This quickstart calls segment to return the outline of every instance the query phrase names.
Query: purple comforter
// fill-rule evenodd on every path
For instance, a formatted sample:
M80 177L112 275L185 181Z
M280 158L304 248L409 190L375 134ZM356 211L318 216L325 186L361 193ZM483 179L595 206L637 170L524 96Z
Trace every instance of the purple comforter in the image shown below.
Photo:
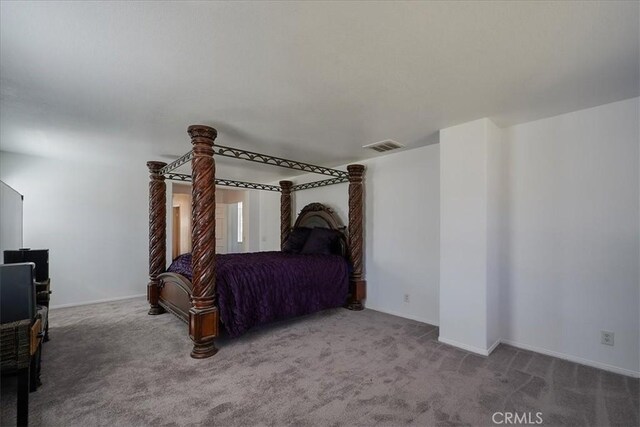
M311 313L330 308L340 307L345 303L348 291L348 264L343 257L336 255L298 255L279 252L258 252L221 255L217 255L216 290L221 319L230 336L237 336L257 325ZM180 274L192 280L191 254L183 254L176 258L167 271Z

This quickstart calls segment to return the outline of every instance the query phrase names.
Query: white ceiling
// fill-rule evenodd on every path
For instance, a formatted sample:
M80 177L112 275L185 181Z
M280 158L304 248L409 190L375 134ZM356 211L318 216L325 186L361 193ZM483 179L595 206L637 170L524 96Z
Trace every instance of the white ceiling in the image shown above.
M0 8L0 150L81 160L91 157L106 163L134 163L144 169L144 161L152 159L169 161L190 149L185 127L199 122L219 129L218 143L330 166L377 155L360 146L390 138L411 147L437 142L438 129L486 116L502 127L640 95L639 2L587 2L316 2L64 2L2 2ZM268 180L291 175L289 171L219 158L219 177Z

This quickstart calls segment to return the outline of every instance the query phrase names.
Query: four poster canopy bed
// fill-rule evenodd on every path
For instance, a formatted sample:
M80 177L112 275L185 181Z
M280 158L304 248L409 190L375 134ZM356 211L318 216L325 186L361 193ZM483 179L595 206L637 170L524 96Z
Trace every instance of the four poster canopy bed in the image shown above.
M147 163L150 172L149 235L149 278L147 295L150 306L149 314L154 315L169 311L188 323L193 346L191 357L206 358L218 352L213 341L224 328L230 336L237 336L256 325L342 306L354 310L362 310L367 288L363 268L363 184L364 166L355 164L343 171L213 144L218 132L213 127L193 125L188 128L193 150L169 164L153 161ZM281 220L280 224L281 252L268 252L215 255L215 185L281 192ZM166 270L166 179L192 182L192 253L180 255ZM289 181L280 181L279 186L215 178L214 155L234 158L329 176L323 180L296 185ZM321 203L312 203L303 208L292 227L292 192L347 182L349 183L349 209L348 228L344 227L334 211ZM175 173L175 169L191 161L192 175Z

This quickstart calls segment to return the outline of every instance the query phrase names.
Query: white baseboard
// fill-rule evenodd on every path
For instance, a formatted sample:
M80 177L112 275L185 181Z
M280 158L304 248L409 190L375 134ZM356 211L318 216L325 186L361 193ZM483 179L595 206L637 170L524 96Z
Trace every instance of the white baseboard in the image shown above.
M136 294L138 295L133 295L120 297L110 298L105 299L88 301L73 303L64 304L56 305L52 305L49 309L56 309L74 307L95 304L104 303L135 298L144 297L147 295L145 294Z
M518 348L566 360L576 363L600 369L619 374L636 378L640 378L640 372L618 367L604 363L590 360L538 347L509 340L504 339L500 342Z
M442 343L456 347L470 352L484 356L489 356L490 353L499 345L500 341L496 341L492 346L487 349L482 348L469 345L453 340L439 336L438 341L442 342Z
M504 339L498 340L486 350L445 338L440 335L439 341L480 355L487 356L501 343L512 346L517 348L534 352L550 356L588 366L631 377L636 378L640 378L640 372L618 367L604 363L581 358L554 351L509 340Z
M435 326L438 326L438 322L428 319L408 314L396 312L367 304L365 304L366 309L368 309L399 317L417 321L423 323Z
M490 354L494 351L501 342L501 340L497 339L488 349L487 351L489 355Z

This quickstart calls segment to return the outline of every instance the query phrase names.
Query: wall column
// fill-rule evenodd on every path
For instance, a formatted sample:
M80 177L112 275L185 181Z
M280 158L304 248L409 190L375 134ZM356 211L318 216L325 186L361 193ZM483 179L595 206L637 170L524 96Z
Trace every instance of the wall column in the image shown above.
M349 257L353 268L350 279L350 294L347 308L354 310L363 310L363 301L366 297L366 282L364 276L363 260L364 250L364 199L363 195L364 191L363 180L365 166L356 164L346 166L349 176L349 195L348 199L349 209L349 222L348 237Z
M192 267L193 271L192 286L192 306L189 312L189 333L194 345L191 354L192 358L206 358L218 353L213 340L218 334L219 314L216 306L215 289L216 262L215 257L215 166L213 146L218 131L210 127L199 125L192 125L187 129L193 146L192 171L192 214L193 218L192 231Z
M280 214L281 221L280 225L281 231L281 251L291 231L292 221L292 202L291 197L292 191L291 191L293 184L291 181L281 181L279 182L281 189L281 216Z
M166 269L166 186L164 176L160 174L160 170L167 164L163 162L150 161L146 163L150 173L149 192L149 282L147 288L147 297L150 307L148 314L153 315L157 315L165 312L158 304L159 291L158 286L159 283L157 277Z
M497 257L500 249L498 199L504 191L500 186L500 177L495 173L499 170L500 130L487 118L440 130L440 330L439 341L487 356L496 346L500 339L500 307L499 303L500 263Z

